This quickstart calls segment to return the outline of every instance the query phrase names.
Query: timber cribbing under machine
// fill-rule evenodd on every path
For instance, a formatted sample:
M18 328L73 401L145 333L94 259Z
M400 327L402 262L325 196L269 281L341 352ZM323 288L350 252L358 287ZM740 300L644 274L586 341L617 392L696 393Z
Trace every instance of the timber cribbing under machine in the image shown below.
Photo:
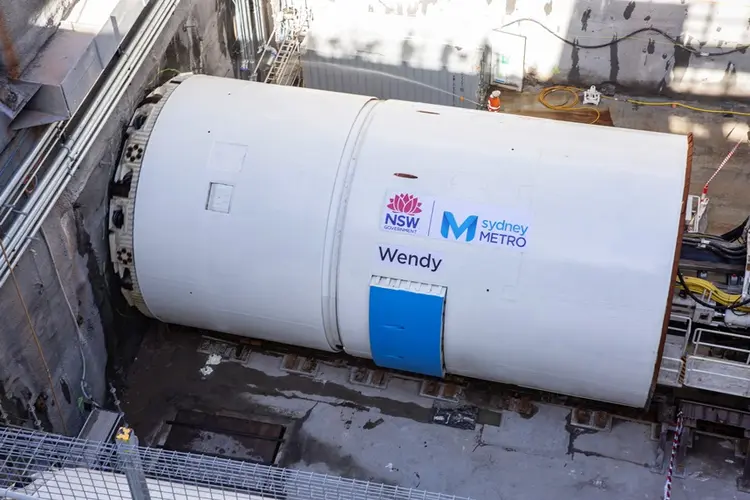
M439 378L451 375L502 383L632 408L658 407L660 421L669 422L680 409L688 429L707 425L750 430L750 299L744 278L748 220L724 236L685 231L695 214L686 208L692 149L691 137L582 124L195 75L181 75L154 91L134 115L113 186L110 208L111 254L125 297L144 314L162 321L369 359L379 367Z

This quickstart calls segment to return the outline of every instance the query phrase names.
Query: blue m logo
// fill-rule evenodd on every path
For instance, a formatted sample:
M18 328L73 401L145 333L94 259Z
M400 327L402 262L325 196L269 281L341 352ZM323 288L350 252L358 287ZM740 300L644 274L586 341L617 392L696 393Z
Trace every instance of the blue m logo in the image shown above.
M461 239L462 234L466 233L464 241L469 242L475 238L478 220L478 216L474 215L467 217L459 227L452 212L444 211L441 226L441 235L445 238L449 238L449 233L453 232L453 235L456 240Z

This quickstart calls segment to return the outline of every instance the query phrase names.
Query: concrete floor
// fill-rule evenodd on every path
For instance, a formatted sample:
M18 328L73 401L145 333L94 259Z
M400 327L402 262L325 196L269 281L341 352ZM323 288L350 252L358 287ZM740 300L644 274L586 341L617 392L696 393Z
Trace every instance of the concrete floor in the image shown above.
M173 418L178 410L189 409L217 415L245 418L275 419L288 427L277 459L281 466L476 498L513 499L660 499L665 476L651 472L656 443L650 439L648 425L615 419L610 432L582 431L569 426L570 409L542 404L530 419L508 411L466 430L432 423L434 399L419 396L419 381L391 377L386 389L369 388L349 383L349 368L320 364L314 377L286 373L281 368L282 358L254 351L243 362L221 361L199 352L201 336L173 327L167 333L147 336L129 376L130 389L123 398L127 418L144 443L163 444L169 430L163 423ZM742 460L735 457L732 442L699 435L687 456L685 477L676 479L673 499L720 500L750 498L735 489L735 479L741 472ZM253 456L235 441L201 438L195 442L195 451Z

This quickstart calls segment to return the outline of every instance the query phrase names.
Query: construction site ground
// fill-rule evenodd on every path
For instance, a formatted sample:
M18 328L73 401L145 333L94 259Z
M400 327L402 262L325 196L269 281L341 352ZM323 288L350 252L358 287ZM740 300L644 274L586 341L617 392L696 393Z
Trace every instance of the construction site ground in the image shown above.
M174 449L278 463L287 467L482 499L532 500L550 498L586 500L601 499L660 499L666 475L652 471L656 456L650 425L615 418L609 431L589 431L570 426L570 408L535 403L531 412L523 414L513 411L483 412L453 427L436 422L436 408L443 405L440 400L420 395L421 381L390 376L386 388L367 387L350 381L351 368L318 362L310 374L296 374L284 369L284 357L263 353L247 345L229 346L230 355L206 354L206 345L220 345L191 330L169 327L146 337L129 375L129 389L123 397L126 418L144 443ZM750 498L736 489L735 480L742 470L743 460L736 456L734 442L698 434L684 464L684 476L675 480L673 499L720 500ZM173 422L200 415L200 422L186 428Z
M144 443L276 463L290 467L477 498L517 500L555 499L661 499L665 476L652 471L657 443L651 439L650 425L615 418L609 431L583 431L570 425L570 408L536 403L533 411L522 414L514 411L481 412L463 425L449 426L434 422L440 401L420 394L420 380L392 377L384 388L370 387L351 382L349 367L323 363L308 367L277 356L262 353L255 346L242 344L222 354L209 354L217 345L205 342L204 333L173 326L156 326L146 334L126 377L127 390L122 397L126 418ZM601 108L616 127L694 134L695 144L690 193L696 195L735 143L749 134L746 119L725 113L705 113L670 107L650 107L606 99ZM750 499L750 495L738 492L734 481L742 473L743 459L736 455L734 442L698 434L686 458L684 476L676 479L672 498L692 500ZM743 146L710 185L709 229L717 233L737 226L750 212L748 146ZM519 94L503 93L503 110L509 112L586 122L586 112L566 113L548 110L538 103L536 93ZM573 140L585 143L587 138L584 130ZM638 203L639 193L633 193L633 204ZM701 106L719 108L721 102Z

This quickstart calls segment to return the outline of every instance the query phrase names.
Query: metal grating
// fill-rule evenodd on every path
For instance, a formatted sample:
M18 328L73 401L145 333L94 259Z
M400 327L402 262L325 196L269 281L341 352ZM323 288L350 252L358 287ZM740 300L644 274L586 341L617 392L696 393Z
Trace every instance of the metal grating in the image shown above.
M0 498L26 499L44 499L111 500L115 499L232 500L268 500L273 499L298 500L406 500L410 499L433 500L463 500L458 497L419 490L256 464L242 461L128 445L88 441L18 428L0 427Z

